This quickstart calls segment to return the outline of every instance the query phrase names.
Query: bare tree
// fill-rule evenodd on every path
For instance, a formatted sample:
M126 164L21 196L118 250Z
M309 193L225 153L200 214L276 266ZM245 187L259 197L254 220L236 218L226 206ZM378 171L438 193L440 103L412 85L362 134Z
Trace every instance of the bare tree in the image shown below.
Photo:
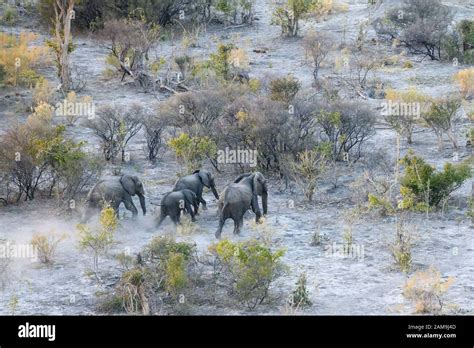
M314 32L305 37L303 43L306 54L310 61L313 69L313 75L315 82L317 82L319 69L322 63L326 58L331 49L332 43L331 39L325 34L321 32L318 33Z
M130 140L139 132L142 127L142 123L144 111L143 107L136 103L127 109L117 106L106 106L101 109L95 118L87 121L86 126L94 131L94 134L101 140L103 153L106 160L113 162L118 154L121 153L121 158L122 162L126 161L126 148Z
M165 145L164 136L164 132L166 128L167 123L160 113L156 115L143 118L143 125L145 133L145 137L147 145L147 156L149 161L154 162L156 161L160 153L163 149Z
M58 75L61 81L61 86L64 91L69 91L71 88L71 71L69 59L69 55L73 49L71 33L71 22L75 17L74 7L77 0L52 0L51 4L54 12L52 19L54 39L47 42L50 47L55 51L58 68Z
M114 19L104 23L104 29L99 33L99 37L106 42L105 47L110 51L111 61L115 67L122 75L122 81L127 75L132 77L143 89L149 90L155 82L150 71L150 67L148 63L150 49L159 39L160 31L158 26L148 23L143 20L127 19Z

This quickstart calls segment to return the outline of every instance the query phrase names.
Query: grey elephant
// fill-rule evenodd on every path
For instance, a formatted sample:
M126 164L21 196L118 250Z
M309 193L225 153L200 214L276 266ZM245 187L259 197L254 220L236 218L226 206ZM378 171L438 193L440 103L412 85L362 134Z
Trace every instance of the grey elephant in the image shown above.
M239 234L243 225L243 218L246 212L250 209L256 214L256 222L259 223L262 216L258 202L258 196L262 197L263 216L267 214L268 203L268 192L266 178L259 172L243 174L236 178L233 183L226 187L222 193L218 204L219 226L216 232L216 238L220 238L225 221L230 218L234 221L234 234Z
M206 201L202 198L203 188L206 187L211 189L216 199L218 200L219 196L216 189L213 174L206 170L196 170L193 174L180 178L175 184L173 191L179 191L185 189L191 190L197 195L198 203L196 209L195 214L198 215L198 211L199 203L202 203L204 211L207 209L207 205Z
M167 216L171 218L176 226L180 221L181 212L184 211L188 212L191 216L193 222L196 221L195 216L195 211L197 208L199 202L196 194L192 190L184 189L179 191L173 191L168 193L162 198L161 203L161 208L160 217L157 225L157 229L160 226Z
M138 216L138 211L133 202L132 197L136 195L139 197L141 208L145 217L146 213L145 194L143 185L137 176L124 175L120 177L103 180L97 183L90 191L87 197L86 204L86 209L82 221L85 222L89 219L93 212L102 209L105 203L110 204L118 216L119 204L124 203L126 209L132 212L134 217Z

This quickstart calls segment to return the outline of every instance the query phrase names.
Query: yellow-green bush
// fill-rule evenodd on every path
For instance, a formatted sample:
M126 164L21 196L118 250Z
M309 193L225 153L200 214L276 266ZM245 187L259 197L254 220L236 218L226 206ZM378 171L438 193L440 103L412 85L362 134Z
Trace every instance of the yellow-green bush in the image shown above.
M46 66L50 60L50 55L46 46L33 45L33 42L38 39L37 35L30 33L21 33L17 36L12 34L0 33L0 64L4 73L4 83L7 85L33 85L40 77L35 71L38 67Z
M114 243L114 235L119 223L113 207L108 206L101 211L100 218L100 228L92 229L86 225L78 225L77 228L80 236L79 245L80 249L86 250L92 254L94 269L97 269L98 265L99 256L106 254L110 248Z
M223 240L218 243L210 247L210 251L215 257L215 263L219 265L219 272L215 275L216 279L221 279L231 293L238 301L249 309L253 309L258 305L263 303L268 297L269 289L272 283L282 272L284 268L281 259L284 254L284 250L278 250L274 252L268 247L255 241L256 240L240 243L233 243L228 240Z
M441 275L436 269L432 268L425 271L420 271L416 273L408 279L403 289L403 296L415 304L415 314L425 313L438 314L443 310L443 303L444 305L443 297L454 281L454 278L450 277L446 280L442 280Z
M450 194L461 186L465 180L471 177L471 167L466 163L455 164L445 163L443 171L436 171L435 168L426 163L422 158L415 156L410 152L400 162L405 168L404 176L400 179L402 198L409 201L401 204L401 207L416 207L418 203L423 203L430 207L437 207L443 200L448 198Z
M201 167L205 159L214 158L217 153L217 144L209 137L190 137L187 133L182 133L181 135L170 140L168 144L173 151L175 152L177 159L183 162L188 172L195 171Z

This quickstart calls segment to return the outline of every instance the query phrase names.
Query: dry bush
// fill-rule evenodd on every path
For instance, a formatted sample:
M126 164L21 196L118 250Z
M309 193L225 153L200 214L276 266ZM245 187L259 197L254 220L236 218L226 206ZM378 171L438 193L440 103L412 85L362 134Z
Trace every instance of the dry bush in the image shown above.
M127 19L113 19L104 23L104 27L99 34L99 38L105 42L105 46L110 52L106 62L115 68L118 72L122 74L122 81L127 75L132 77L136 83L146 91L154 90L155 84L151 71L153 62L149 62L149 50L158 42L160 35L160 31L159 27L153 24L146 23L146 21L129 18Z
M440 314L443 309L444 301L443 297L453 283L455 278L450 277L443 281L440 272L433 268L431 268L426 271L419 271L407 280L403 290L403 296L415 304L415 313L420 314Z
M368 138L372 136L375 132L375 114L365 106L355 102L347 102L335 101L323 107L320 112L316 114L316 121L321 130L321 141L331 144L331 154L333 159L338 161L347 160L354 162L358 160L362 155L362 147Z
M316 83L318 78L319 69L329 53L333 45L333 40L328 36L322 32L312 32L304 38L303 44L307 57L310 62L311 66L313 70L313 77Z
M56 194L60 204L69 203L68 209L74 209L74 202L70 201L89 184L97 179L100 174L101 166L95 159L88 156L84 150L85 142L75 142L65 136L65 125L54 126L52 121L54 109L48 104L43 103L36 107L33 114L29 116L25 123L12 126L6 132L0 141L0 170L8 176L7 185L16 188L16 202L22 199L33 200L38 190L45 189L49 196Z
M35 249L38 255L40 262L48 265L52 264L58 246L60 242L61 242L68 237L64 234L60 235L53 232L46 234L38 233L33 236L31 243Z
M404 0L401 6L392 8L381 18L374 22L376 32L381 36L390 40L396 40L407 47L413 53L428 56L433 60L438 60L442 59L441 52L443 39L445 38L453 18L453 13L449 7L441 3L441 0Z
M310 202L312 202L314 194L316 191L318 181L324 174L327 168L331 151L328 146L321 146L312 150L308 150L298 153L296 160L292 160L291 157L287 158L287 163L285 164L287 167L291 178L296 181L297 185L302 189L306 199Z
M414 228L408 228L406 222L401 215L396 224L396 235L394 240L390 243L389 248L392 256L396 264L403 272L407 273L411 270L412 264L412 249L414 241Z
M405 138L408 144L413 144L413 134L415 126L419 123L422 116L426 114L430 100L428 96L421 93L412 87L407 91L400 91L392 89L388 89L386 92L385 98L387 102L385 113L385 120L401 137ZM392 110L392 109L394 105L398 109ZM389 106L391 110L388 110Z
M474 68L468 68L457 72L454 78L456 83L458 84L460 91L461 94L463 98L468 99L474 97Z
M440 151L444 150L444 144L443 135L446 134L452 143L454 148L458 150L458 145L454 128L455 123L460 119L460 115L458 112L461 106L461 100L455 97L449 97L447 98L441 98L434 100L429 110L426 114L423 114L423 119L427 126L431 128L436 135L438 142L438 148Z
M50 103L54 92L54 89L50 86L49 81L44 78L42 78L37 81L33 93L33 105L34 107L38 106L43 103Z
M39 80L39 76L36 71L37 69L45 66L49 63L50 59L49 51L48 47L33 44L39 38L34 33L20 33L18 36L5 33L0 33L0 66L4 71L5 76L4 79L6 85L34 85Z

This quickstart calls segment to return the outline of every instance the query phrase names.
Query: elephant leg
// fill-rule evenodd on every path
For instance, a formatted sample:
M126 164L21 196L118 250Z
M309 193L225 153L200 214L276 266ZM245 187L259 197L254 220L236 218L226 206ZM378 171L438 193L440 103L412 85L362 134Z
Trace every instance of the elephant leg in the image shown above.
M195 201L194 203L193 201L194 213L195 215L199 215L199 210L198 212L199 206L199 202Z
M219 239L220 239L223 227L224 227L225 221L226 220L221 214L219 221L219 225L217 230L215 234L216 238Z
M166 214L162 209L159 220L157 224L157 228L156 226L157 230L165 219L167 215Z
M202 197L201 195L199 199L200 203L202 203L203 207L203 210L207 210L208 208L207 209L207 204L206 202Z
M241 218L236 220L235 223L235 229L234 231L236 235L240 235L242 227L243 227L243 215Z
M234 235L238 234L238 221L240 220L236 219L233 219L234 224L234 228L233 233Z
M251 202L251 206L252 210L256 215L256 221L258 224L262 215L260 210L259 208L257 195L253 195Z
M89 203L85 209L85 210L81 219L81 224L83 224L87 223L93 214L97 209L96 205L95 207L92 203L90 205Z
M192 206L189 202L185 202L185 207L187 211L188 211L191 216L193 222L195 222L196 221L195 216L195 214L193 210Z
M175 221L175 225L180 224L181 224L181 219L180 221L181 215L181 210L178 210L177 214L176 215Z
M117 202L113 202L112 201L111 206L113 209L118 220L120 218L119 214L119 210L120 202L116 203Z
M138 213L138 211L134 204L132 200L131 199L129 200L124 200L124 202L126 209L132 212L134 218L137 217Z

